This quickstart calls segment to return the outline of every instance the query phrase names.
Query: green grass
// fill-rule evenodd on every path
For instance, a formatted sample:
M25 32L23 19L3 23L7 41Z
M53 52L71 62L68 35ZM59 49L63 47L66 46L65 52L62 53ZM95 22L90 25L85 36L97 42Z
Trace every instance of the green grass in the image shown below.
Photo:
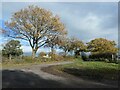
M111 63L102 62L98 61L82 61L81 59L77 59L73 64L68 64L54 67L57 69L63 72L79 77L91 79L100 80L106 79L107 80L118 80L118 73L120 70L118 67L119 67L119 64Z

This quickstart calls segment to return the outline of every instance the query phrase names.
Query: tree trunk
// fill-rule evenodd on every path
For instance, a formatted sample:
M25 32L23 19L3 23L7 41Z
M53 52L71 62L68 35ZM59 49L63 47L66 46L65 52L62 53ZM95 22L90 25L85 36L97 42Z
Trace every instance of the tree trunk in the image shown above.
M67 55L67 51L65 49L65 53L64 57L68 56Z
M10 62L12 57L10 53L9 55L9 61L10 59Z
M36 54L36 50L32 49L32 59L35 59Z
M54 54L54 50L52 46L51 51L51 53Z
M55 60L54 59L54 49L55 48L51 47L51 59Z

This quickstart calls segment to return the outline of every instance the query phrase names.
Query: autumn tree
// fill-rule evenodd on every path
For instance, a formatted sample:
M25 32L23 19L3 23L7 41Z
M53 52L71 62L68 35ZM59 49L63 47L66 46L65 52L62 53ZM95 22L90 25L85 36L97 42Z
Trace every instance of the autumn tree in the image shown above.
M86 47L82 41L76 38L71 38L71 50L75 51L74 52L75 57L79 56L81 51L85 51L86 49Z
M11 57L14 56L19 56L23 54L22 48L21 50L20 48L21 46L20 41L16 40L12 40L8 42L7 42L3 48L2 51L2 55L5 56L9 57L10 61L11 59Z
M61 45L60 43L60 48L64 50L65 54L65 55L69 52L73 51L76 58L79 54L80 56L80 52L85 50L86 48L86 47L82 41L76 38L72 37L73 38L65 38L63 39Z
M52 35L54 36L50 36L47 42L49 42L44 46L46 47L50 47L51 49L51 54L56 54L54 53L55 49L56 48L62 43L62 39L64 38L61 38L65 36L57 35L58 36L54 35L56 36Z
M59 45L60 50L61 49L65 52L64 56L66 56L68 53L69 52L72 50L71 46L72 44L70 38L65 38L65 36L62 40L62 41Z
M103 55L104 54L106 56L112 55L117 53L118 51L117 47L116 49L116 45L115 41L111 41L103 38L99 38L92 40L86 44L88 45L88 50L92 52L92 54L96 55L94 54L99 55Z
M57 15L53 15L52 12L49 11L45 9L41 8L37 6L29 6L26 8L22 9L19 11L13 14L11 20L7 22L6 23L7 29L9 32L9 37L11 37L21 39L28 41L32 49L32 57L34 58L36 53L38 49L39 48L51 42L52 41L54 41L54 35L55 37L59 36L66 35L66 32L64 24L60 21L60 19ZM49 37L53 37L52 40L48 40L52 38Z
M40 52L39 55L41 57L48 55L44 52Z

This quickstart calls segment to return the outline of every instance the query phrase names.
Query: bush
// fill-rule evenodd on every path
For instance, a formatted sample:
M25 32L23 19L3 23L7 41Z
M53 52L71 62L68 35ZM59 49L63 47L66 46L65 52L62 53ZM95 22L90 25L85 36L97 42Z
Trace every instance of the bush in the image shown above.
M9 61L10 60L6 57L3 57L2 55L2 63L8 63Z
M47 57L38 57L39 60L43 62L46 62L51 60L51 58Z
M23 56L23 60L26 62L30 63L34 62L34 61L31 56Z
M63 56L53 53L52 55L52 52L49 52L48 54L52 61L53 60L57 60L55 61L63 60L65 58Z
M80 57L84 60L82 61L87 61L88 60L88 56L82 56Z
M65 57L64 56L64 60L70 60L68 61L72 60L76 60L77 59L73 56L69 55Z
M13 60L12 58L12 63L17 64L24 63L25 61L23 59L15 58Z
M90 59L94 59L100 61L105 61L105 59L111 60L111 54L107 53L102 53L100 54L93 54L89 56Z
M100 54L93 54L89 56L89 58L94 60L95 61L103 61L112 63L116 63L117 62L116 58L117 59L115 56L115 54L113 60L112 59L112 54L110 53L102 53Z
M39 57L42 57L48 55L44 52L40 52Z
M4 64L11 63L16 63L14 64L19 63L25 62L24 61L21 56L15 56L11 58L11 61L8 57L4 57L3 55L2 59L2 63L6 63Z
M49 52L48 55L50 58L52 56L52 52Z
M68 56L64 53L66 52L59 52L59 55L64 57Z
M52 54L51 56L51 60L52 59L57 61L65 59L63 57L63 56L58 55L56 54Z
M56 54L55 53L54 60L61 61L59 60L64 60L64 57Z

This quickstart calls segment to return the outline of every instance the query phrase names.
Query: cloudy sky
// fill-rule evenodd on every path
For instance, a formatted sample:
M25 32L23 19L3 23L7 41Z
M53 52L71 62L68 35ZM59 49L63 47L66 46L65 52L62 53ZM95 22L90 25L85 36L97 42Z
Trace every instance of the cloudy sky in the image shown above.
M116 2L77 2L71 3L73 2L61 2L63 3L53 2L55 3L49 2L28 2L3 2L2 5L2 19L0 15L0 21L4 23L4 21L6 21L10 19L12 14L17 11L28 6L29 5L36 5L51 11L53 14L58 15L61 17L61 21L66 25L66 29L68 30L68 36L71 37L76 37L86 43L93 39L98 38L105 38L111 40L115 40L117 44L118 42L118 3ZM21 42L23 46L21 47L23 48L25 52L27 52L31 51L31 49L26 42L22 41ZM5 42L4 38L0 38L0 42L2 41L4 44ZM0 26L2 26L2 23L0 23ZM39 51L43 50L45 49L41 49ZM1 4L0 6L1 8Z

